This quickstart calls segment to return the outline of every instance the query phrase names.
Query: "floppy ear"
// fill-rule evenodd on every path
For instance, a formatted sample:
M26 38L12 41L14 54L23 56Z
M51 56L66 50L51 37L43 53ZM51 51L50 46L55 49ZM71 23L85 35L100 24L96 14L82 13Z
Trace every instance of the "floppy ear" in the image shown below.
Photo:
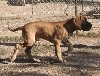
M75 25L80 29L81 29L82 20L81 22L81 16L75 16L74 21Z

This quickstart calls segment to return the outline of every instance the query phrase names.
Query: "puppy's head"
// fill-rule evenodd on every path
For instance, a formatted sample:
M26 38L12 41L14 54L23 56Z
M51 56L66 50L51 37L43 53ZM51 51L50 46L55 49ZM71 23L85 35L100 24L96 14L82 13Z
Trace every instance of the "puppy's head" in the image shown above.
M92 25L91 23L87 21L86 17L82 16L77 16L74 18L74 22L77 27L79 30L88 31L91 29Z

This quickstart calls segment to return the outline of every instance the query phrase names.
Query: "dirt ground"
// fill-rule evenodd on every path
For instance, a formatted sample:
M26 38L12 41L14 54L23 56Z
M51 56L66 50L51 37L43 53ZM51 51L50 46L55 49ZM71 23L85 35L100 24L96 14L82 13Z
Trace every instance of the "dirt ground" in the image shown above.
M53 44L50 43L46 41L40 41L44 43L40 43L42 44L38 46L38 45L33 47L32 52L33 57L38 58L41 60L41 63L31 63L27 57L23 50L25 49L23 49L21 50L18 55L17 58L14 63L12 63L6 64L2 62L8 59L6 58L10 58L13 52L14 45L11 44L13 43L1 43L0 50L0 75L3 76L99 76L100 74L100 42L99 40L100 38L92 38L76 37L72 37L70 40L73 45L74 49L75 50L68 55L63 58L67 61L66 62L65 64L56 62L56 58L57 59L54 55L54 51ZM67 51L67 48L62 45L61 44L62 50L62 52Z
M1 40L0 43L0 76L100 76L100 38L87 37L73 36L68 40L73 44L74 49L75 50L68 55L63 58L66 60L66 63L59 63L55 61L57 59L54 54L54 49L53 44L47 41L43 40L42 40L39 42L37 42L37 46L34 46L32 50L32 53L33 57L39 58L41 61L41 63L31 63L28 58L24 52L24 50L25 48L20 51L14 63L12 63L6 64L2 62L5 61L9 58L10 58L13 52L14 47L15 43L19 43L21 41L13 41L15 40L9 41L5 41L7 42ZM63 6L66 7L67 7L67 5L60 3L62 4L57 4L56 7L59 7L58 11L62 10L61 12L57 12L55 8L51 11L51 13L46 11L50 10L53 5L46 7L43 4L42 4L35 6L34 7L36 14L35 12L33 16L29 15L31 14L31 5L22 6L7 6L6 2L2 1L0 1L0 37L4 37L8 36L10 37L19 36L17 37L21 36L21 32L20 31L13 33L8 30L6 25L7 21L9 21L12 28L23 25L26 23L31 21L42 20L54 21L59 20L64 20L66 19L66 15L63 10ZM99 26L100 23L98 19L96 21L96 19L94 20L90 20L93 24L93 26ZM67 51L67 48L62 45L61 44L62 50L62 52ZM43 5L41 8L44 9L40 12L37 11L36 8L40 8L40 5ZM42 11L46 8L48 8L49 9L44 12ZM41 12L42 12L43 15L40 16ZM43 16L45 15L46 17ZM92 29L91 31L93 31Z

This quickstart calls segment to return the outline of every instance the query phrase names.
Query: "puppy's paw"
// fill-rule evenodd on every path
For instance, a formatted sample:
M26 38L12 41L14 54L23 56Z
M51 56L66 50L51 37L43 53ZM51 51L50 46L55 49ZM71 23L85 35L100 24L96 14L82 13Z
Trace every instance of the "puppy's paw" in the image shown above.
M11 64L15 62L11 62L4 60L6 61L1 62L4 64Z
M33 58L34 61L39 63L40 61L41 63L40 59Z
M30 60L32 63L38 63L42 62L38 59L34 58Z

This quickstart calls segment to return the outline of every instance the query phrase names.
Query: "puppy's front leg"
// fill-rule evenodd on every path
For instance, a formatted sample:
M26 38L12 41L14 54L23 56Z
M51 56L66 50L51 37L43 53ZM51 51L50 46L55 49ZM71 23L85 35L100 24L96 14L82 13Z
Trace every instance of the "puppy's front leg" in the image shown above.
M59 40L55 40L54 46L55 48L55 52L60 62L64 62L63 61L61 50L61 46L60 48L61 41Z

